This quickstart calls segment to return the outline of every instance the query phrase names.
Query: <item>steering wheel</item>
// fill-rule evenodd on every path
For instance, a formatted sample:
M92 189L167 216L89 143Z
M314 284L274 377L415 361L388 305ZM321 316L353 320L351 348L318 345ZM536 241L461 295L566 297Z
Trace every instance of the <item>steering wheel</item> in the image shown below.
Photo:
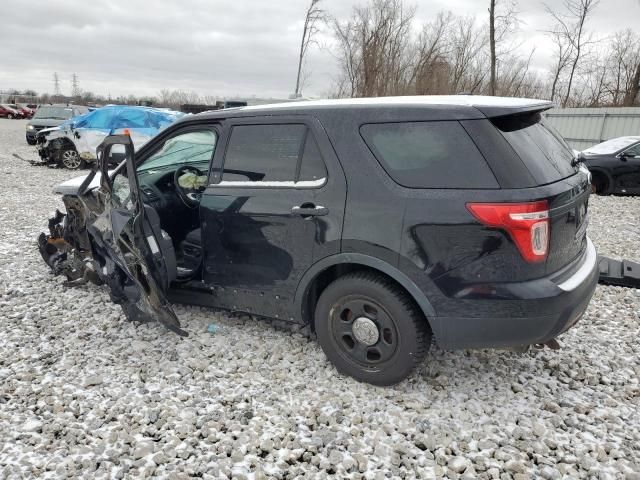
M200 203L202 189L197 189L185 188L180 185L179 180L184 173L191 172L198 176L205 176L206 174L194 166L188 165L182 165L174 172L174 182L177 194L186 206L190 208L197 208Z

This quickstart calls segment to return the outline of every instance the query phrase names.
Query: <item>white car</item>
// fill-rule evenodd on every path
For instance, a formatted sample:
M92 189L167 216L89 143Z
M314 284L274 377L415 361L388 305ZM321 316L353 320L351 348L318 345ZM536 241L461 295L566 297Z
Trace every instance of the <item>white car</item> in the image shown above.
M57 127L41 130L37 136L37 147L40 158L49 163L57 163L69 169L78 169L97 159L97 148L107 136L114 134L127 134L131 137L136 150L145 144L159 132L185 114L169 110L145 107L110 105L70 120ZM114 162L125 152L114 149Z

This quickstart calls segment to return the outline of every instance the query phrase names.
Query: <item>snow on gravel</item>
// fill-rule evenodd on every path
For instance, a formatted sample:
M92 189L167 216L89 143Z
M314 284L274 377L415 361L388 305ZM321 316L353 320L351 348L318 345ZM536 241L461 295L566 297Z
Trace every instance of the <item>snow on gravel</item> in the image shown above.
M577 326L561 337L562 350L534 350L522 355L498 350L449 352L433 347L422 367L410 379L393 388L376 388L342 376L328 363L318 345L301 334L275 328L270 323L199 308L175 307L190 336L184 340L155 324L139 326L126 322L118 307L110 303L106 290L96 287L64 289L60 278L53 277L38 255L35 239L59 201L50 191L59 181L77 175L72 172L31 166L13 157L12 153L35 159L34 149L24 143L24 121L0 120L0 478L42 477L127 478L155 476L173 478L339 478L548 478L640 479L640 290L599 286L586 315ZM592 198L590 234L602 254L640 259L640 198ZM210 322L221 327L215 334L206 332Z

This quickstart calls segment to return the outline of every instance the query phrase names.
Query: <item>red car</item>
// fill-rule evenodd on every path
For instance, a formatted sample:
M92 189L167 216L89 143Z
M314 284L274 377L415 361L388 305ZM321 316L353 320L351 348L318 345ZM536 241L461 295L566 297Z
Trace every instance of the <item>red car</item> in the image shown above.
M10 106L5 104L1 104L0 107L0 118L7 118L11 119L16 118L24 118L22 113L21 113Z
M33 111L29 108L16 104L8 104L9 107L17 111L19 115L18 119L19 118L26 119L30 119L33 115Z
M35 113L35 110L26 105L18 105L20 111L24 114L24 118L29 119L31 119Z

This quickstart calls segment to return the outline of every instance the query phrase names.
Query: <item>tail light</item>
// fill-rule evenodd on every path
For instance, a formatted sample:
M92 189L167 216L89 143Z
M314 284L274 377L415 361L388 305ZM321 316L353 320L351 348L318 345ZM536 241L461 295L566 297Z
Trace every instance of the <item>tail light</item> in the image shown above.
M467 203L467 209L484 225L505 230L511 237L525 261L532 263L545 261L548 253L549 243L549 209L547 200L523 203L500 203L496 204L482 203Z

